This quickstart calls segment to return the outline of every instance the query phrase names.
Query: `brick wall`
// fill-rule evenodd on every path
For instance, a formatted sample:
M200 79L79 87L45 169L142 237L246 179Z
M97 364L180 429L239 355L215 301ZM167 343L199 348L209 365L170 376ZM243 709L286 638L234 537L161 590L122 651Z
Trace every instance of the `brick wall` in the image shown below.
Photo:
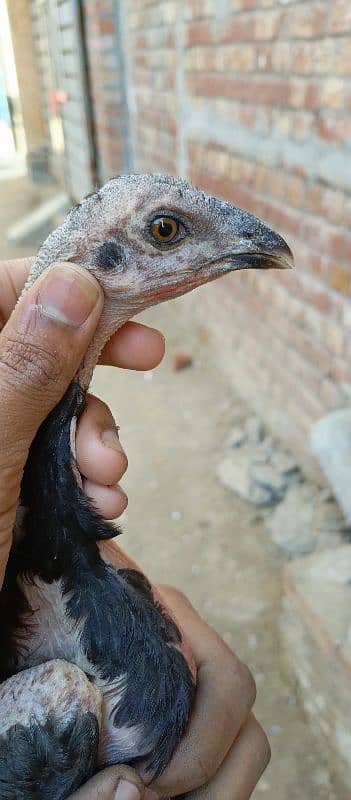
M245 273L232 276L197 293L192 302L209 329L216 352L231 380L270 423L297 446L305 446L306 433L314 419L345 402L344 383L351 383L350 345L351 341L351 234L349 228L351 199L351 0L192 0L182 3L171 0L126 0L122 4L128 30L126 45L131 66L129 90L133 98L132 123L136 169L182 173L199 185L260 215L285 235L296 256L296 273ZM96 85L96 103L101 103Z

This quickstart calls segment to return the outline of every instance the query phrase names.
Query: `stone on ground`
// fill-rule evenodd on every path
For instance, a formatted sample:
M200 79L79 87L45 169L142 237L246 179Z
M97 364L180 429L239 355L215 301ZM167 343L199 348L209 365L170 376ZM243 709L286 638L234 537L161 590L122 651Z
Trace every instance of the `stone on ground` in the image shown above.
M217 466L217 475L222 484L233 491L246 501L258 507L271 506L282 501L289 488L301 479L301 474L298 466L292 455L280 449L278 445L265 433L262 422L257 417L251 416L242 425L238 425L233 428L227 440L224 456Z
M306 555L318 550L340 546L343 542L343 535L346 523L337 504L328 491L319 489L312 484L302 483L291 487L282 501L264 521L274 543L290 558Z
M351 409L341 409L333 412L320 419L313 427L311 435L311 449L327 478L348 522L351 523L351 495L350 491L351 469Z

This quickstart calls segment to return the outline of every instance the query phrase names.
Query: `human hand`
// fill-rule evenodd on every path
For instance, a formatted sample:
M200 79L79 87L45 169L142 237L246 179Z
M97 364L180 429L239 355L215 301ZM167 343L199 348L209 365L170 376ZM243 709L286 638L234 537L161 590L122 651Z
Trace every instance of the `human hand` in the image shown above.
M33 259L0 262L0 569L0 588L2 582L12 538L12 533L23 468L27 458L29 447L41 423L63 395L74 375L93 335L103 307L103 296L99 285L87 271L74 265L68 265L69 273L64 282L62 291L55 290L55 294L63 301L66 312L81 312L82 325L77 324L77 316L70 325L55 321L41 312L38 303L45 301L45 287L50 285L52 273L44 273L12 313L28 274ZM127 459L116 433L116 427L110 411L104 403L90 395L87 399L87 407L78 424L76 442L78 466L82 475L85 490L105 518L115 518L125 509L128 500L118 484L127 466ZM101 356L100 363L133 369L147 370L156 366L162 358L164 351L164 340L159 332L136 323L127 323L107 344ZM61 266L57 273L65 276Z
M232 652L214 630L201 619L184 595L172 587L157 587L168 607L174 614L190 644L197 666L197 688L195 704L189 726L170 763L162 775L145 789L134 771L124 767L113 767L96 776L72 796L71 800L157 800L176 797L188 800L248 800L269 761L270 750L267 738L251 711L255 698L255 685L249 670ZM116 796L115 791L122 773L125 782L118 788L125 793Z
M165 602L172 611L192 649L197 668L197 688L194 708L189 726L166 770L150 787L156 794L146 793L145 800L158 800L186 795L186 800L248 800L270 759L270 750L267 738L251 710L255 700L256 692L253 678L247 667L238 659L221 638L197 613L184 595L172 587L160 586L159 590Z
M112 767L96 776L74 795L74 800L108 800L114 798L117 786L121 800L136 800L138 792L141 800L149 800L186 795L189 800L247 800L270 757L266 738L251 712L255 692L253 682L247 670L214 632L201 620L182 595L164 587L162 591L167 604L172 607L192 647L198 669L198 686L194 711L188 730L165 773L145 791L136 774L124 767ZM66 274L66 295L56 291L67 304L66 312L81 310L82 323L64 324L57 322L44 312L49 276L44 274L17 307L0 334L0 428L2 432L0 447L0 582L3 575L12 538L12 531L22 472L31 442L39 426L63 394L73 377L93 335L102 309L103 299L100 287L83 269L69 264L68 290ZM163 340L156 331L129 324L113 338L103 353L103 362L144 369L155 366L163 355ZM106 480L105 466L106 452L100 449L99 432L113 423L108 410L92 399L83 417L77 437L78 463L83 475L97 486L97 495ZM0 319L7 320L23 284L30 262L0 263ZM116 458L113 469L123 472L126 465L124 454L112 449L111 458ZM90 460L88 448L84 450L87 436L96 452ZM100 496L95 500L106 517L106 501ZM55 274L64 277L62 264Z

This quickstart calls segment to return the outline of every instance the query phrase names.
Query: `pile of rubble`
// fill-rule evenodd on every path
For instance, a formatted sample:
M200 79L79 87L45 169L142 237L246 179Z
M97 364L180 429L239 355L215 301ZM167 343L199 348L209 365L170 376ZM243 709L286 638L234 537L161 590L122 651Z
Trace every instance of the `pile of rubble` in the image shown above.
M351 791L351 738L350 733L351 699L351 494L351 409L343 409L332 413L318 421L312 432L310 446L326 478L324 489L307 481L293 456L267 435L259 419L252 417L233 429L225 445L223 457L217 467L217 473L221 482L259 510L271 538L289 561L282 568L282 611L280 621L281 644L286 656L286 666L299 686L301 697L312 727L325 742L325 757L330 760L331 768L337 771Z
M300 468L292 454L286 451L266 433L262 422L256 417L249 416L241 425L234 426L225 445L223 457L217 467L217 474L222 484L256 507L262 509L266 527L274 543L289 557L296 557L344 544L351 532L336 501L329 490L320 488L306 481Z

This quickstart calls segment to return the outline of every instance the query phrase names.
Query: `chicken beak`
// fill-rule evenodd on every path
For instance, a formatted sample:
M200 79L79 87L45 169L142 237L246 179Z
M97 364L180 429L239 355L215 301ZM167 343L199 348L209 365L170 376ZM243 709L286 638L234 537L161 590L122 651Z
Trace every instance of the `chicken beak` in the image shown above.
M284 241L284 246L272 252L264 252L256 254L257 263L251 265L264 269L294 269L294 261L293 254L288 246Z
M247 242L243 241L240 248L227 254L222 254L221 260L226 260L230 265L229 270L257 268L255 269L292 269L294 266L294 259L291 251L285 240L273 231L266 229L269 235L262 236L258 236L256 240L251 237Z

